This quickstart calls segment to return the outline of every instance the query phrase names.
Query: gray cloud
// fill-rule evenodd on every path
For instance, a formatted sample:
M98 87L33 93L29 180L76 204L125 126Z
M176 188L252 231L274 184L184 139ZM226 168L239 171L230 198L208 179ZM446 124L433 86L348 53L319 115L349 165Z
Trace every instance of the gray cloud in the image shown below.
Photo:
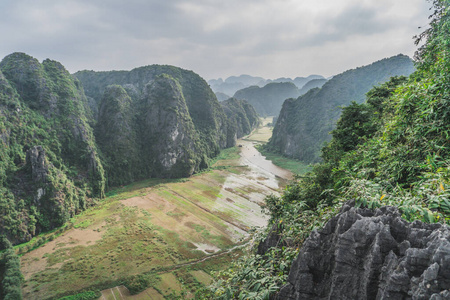
M72 72L82 69L109 70L114 69L126 69L149 64L172 64L192 70L207 78L223 77L245 73L268 78L305 76L311 73L320 73L327 76L398 53L412 55L414 51L412 36L420 32L416 27L426 25L429 5L425 0L397 0L393 3L389 0L323 0L310 1L286 0L166 0L107 0L100 1L82 0L5 0L0 3L0 34L2 38L0 49L1 58L14 51L26 52L39 59L50 58L60 61Z

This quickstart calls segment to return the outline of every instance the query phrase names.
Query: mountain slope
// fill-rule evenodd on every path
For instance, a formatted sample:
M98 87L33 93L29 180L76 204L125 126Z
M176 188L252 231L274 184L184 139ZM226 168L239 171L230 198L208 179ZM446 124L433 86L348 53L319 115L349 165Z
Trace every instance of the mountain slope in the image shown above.
M138 68L128 71L112 71L106 72L80 71L73 75L80 80L85 90L86 95L94 99L97 105L102 97L104 92L109 85L120 85L126 89L130 97L136 102L144 96L146 85L160 75L167 74L179 83L188 110L196 131L198 131L204 154L211 157L217 154L220 149L225 147L227 138L226 134L226 117L221 108L214 94L205 81L198 75L193 72L170 66L153 65Z
M352 101L359 103L363 101L365 95L371 87L387 80L392 76L412 74L414 67L411 59L404 55L399 55L381 60L370 65L347 71L334 77L324 84L321 89L314 89L296 99L289 99L284 103L274 130L272 138L268 145L271 150L287 156L297 158L307 162L315 162L319 160L319 151L325 141L331 140L329 133L334 127L336 122L340 115L340 106L347 105Z
M231 139L229 142L230 146L233 146L236 138L240 138L251 133L253 129L259 125L259 118L253 106L244 100L240 100L233 98L220 102L224 111L228 118L228 131L232 134L228 134Z
M0 233L14 244L30 240L35 235L62 225L72 217L104 196L106 187L128 184L136 180L152 177L185 177L207 167L211 158L218 154L221 149L236 144L236 130L229 129L230 122L214 94L203 79L193 72L169 66L152 66L139 68L129 72L97 72L87 71L78 73L89 94L87 98L79 80L73 77L60 63L47 59L41 63L34 58L23 53L13 53L0 61L0 212L2 216L0 224ZM231 118L235 128L253 129L256 120L249 121L255 114L244 105L236 103L240 109L247 110L244 118Z
M314 88L321 88L327 81L327 79L315 79L308 81L300 90L300 95L304 95L305 94L310 90Z
M42 64L35 59L23 53L13 53L2 60L0 64L0 145L0 210L3 217L0 227L0 234L4 234L14 243L26 241L39 232L59 226L88 205L91 197L101 197L104 193L105 180L103 168L97 150L92 129L89 124L89 114L86 113L87 101L79 82L73 79L60 63L46 59Z
M238 91L234 94L234 98L238 99L245 100L253 106L257 112L259 114L263 116L277 116L281 109L283 103L286 99L299 96L300 92L293 82L282 82L280 83L270 83L261 88L257 86L252 86Z

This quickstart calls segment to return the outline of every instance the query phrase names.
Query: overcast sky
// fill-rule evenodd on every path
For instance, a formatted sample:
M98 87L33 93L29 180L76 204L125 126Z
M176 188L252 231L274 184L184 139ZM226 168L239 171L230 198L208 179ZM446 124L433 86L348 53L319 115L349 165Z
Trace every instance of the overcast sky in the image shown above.
M207 79L244 74L269 78L306 76L310 74L334 75L351 68L369 64L380 59L402 53L412 57L416 48L412 37L424 30L417 28L427 26L430 4L425 0L96 0L0 0L0 59L13 52L24 52L41 60L48 58L59 61L71 72L85 69L94 70L129 70L136 67L153 64L169 64L192 70Z

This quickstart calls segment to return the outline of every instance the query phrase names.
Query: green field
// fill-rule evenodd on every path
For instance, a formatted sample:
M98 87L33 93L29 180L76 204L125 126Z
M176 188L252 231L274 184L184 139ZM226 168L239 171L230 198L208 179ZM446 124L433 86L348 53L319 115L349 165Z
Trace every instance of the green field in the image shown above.
M261 206L264 196L274 193L274 185L281 189L287 181L257 173L255 168L241 165L239 146L222 151L212 164L212 168L188 178L172 180L164 179L151 179L120 187L108 192L107 197L95 206L76 216L65 226L53 232L41 235L30 242L17 247L22 254L21 265L25 280L23 291L24 299L54 299L87 291L102 293L102 299L172 299L179 296L193 298L196 291L209 284L211 280L210 272L222 269L229 265L230 258L242 252L234 246L244 243L250 229L255 226L265 226L267 217L261 213ZM268 139L270 128L262 127L246 138Z
M124 186L108 192L107 197L95 206L76 216L65 227L54 232L42 235L25 245L20 245L22 272L25 278L23 293L25 299L52 299L87 291L103 292L105 299L123 297L122 299L144 299L150 292L156 300L159 296L171 299L177 295L192 295L202 286L209 283L211 271L220 269L229 264L229 257L237 251L227 252L246 238L248 229L254 226L265 226L267 217L261 213L260 202L247 196L250 192L266 195L273 193L273 182L265 182L262 178L255 179L248 168L239 164L239 147L223 150L210 170L186 179L171 180L151 179ZM136 295L125 294L131 292Z

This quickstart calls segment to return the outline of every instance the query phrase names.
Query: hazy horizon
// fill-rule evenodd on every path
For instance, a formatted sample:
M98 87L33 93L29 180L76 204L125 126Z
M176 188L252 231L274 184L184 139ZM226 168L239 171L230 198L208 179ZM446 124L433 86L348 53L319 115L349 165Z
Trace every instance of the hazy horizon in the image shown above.
M13 52L24 52L40 60L48 58L59 61L72 73L83 69L100 71L117 70L128 70L145 65L158 64L173 65L194 71L207 80L247 74L267 79L305 77L312 74L318 74L327 77L401 53L412 57L416 49L413 36L423 31L428 22L430 4L425 0L399 0L394 3L386 0L370 1L342 0L337 1L319 0L312 3L300 3L294 0L259 0L216 2L211 0L191 1L145 1L133 0L126 3L116 0L108 1L106 5L99 2L67 0L62 1L38 0L30 2L6 0L0 4L0 30L3 40L0 49L1 58Z

